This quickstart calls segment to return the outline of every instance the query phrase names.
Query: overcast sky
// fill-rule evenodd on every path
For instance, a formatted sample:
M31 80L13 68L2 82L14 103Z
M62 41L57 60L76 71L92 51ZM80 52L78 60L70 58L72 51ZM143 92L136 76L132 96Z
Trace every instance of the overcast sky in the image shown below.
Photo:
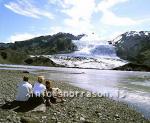
M94 37L100 40L107 40L115 38L118 35L127 31L133 30L138 31L142 30L149 31L150 29L150 0L0 0L0 42L9 42L18 41L31 38L36 36L53 34L59 32L66 32L70 33L77 34L85 33L90 35L94 32Z

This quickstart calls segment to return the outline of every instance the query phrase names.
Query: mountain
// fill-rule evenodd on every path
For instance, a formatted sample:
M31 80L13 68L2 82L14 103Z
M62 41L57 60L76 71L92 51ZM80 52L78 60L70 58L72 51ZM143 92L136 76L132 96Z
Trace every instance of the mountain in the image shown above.
M71 41L74 40L78 40L84 36L84 34L76 36L73 35L68 33L59 33L52 35L42 36L27 40L23 41L17 41L14 43L0 43L0 63L5 63L22 64L29 64L25 62L28 58L29 60L30 55L47 55L54 54L67 53L75 51L77 49L76 45ZM39 58L41 59L32 59L37 62L36 63L33 62L33 64L35 64L42 63L41 60L42 59L45 60L44 58ZM36 61L38 60L40 60L40 62L38 62ZM32 65L32 63L30 64Z
M116 48L116 52L119 57L125 60L131 61L131 62L136 64L145 65L150 67L150 31L138 31L140 32L134 31L129 31L131 32L127 32L119 36L115 39L112 42Z
M51 35L46 36L42 36L38 37L28 40L22 41L18 41L14 43L9 44L9 45L8 49L9 48L16 51L26 53L32 55L40 55L49 54L66 53L71 52L75 50L76 50L76 46L72 43L72 40L79 40L83 36L85 35L81 35L75 36L71 34L67 33L58 33L56 34L51 36Z

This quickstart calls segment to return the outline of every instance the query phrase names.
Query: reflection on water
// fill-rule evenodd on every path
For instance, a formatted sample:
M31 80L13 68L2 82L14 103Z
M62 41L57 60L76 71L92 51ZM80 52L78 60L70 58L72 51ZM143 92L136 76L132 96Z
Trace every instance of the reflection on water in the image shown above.
M35 74L41 74L48 78L52 80L64 81L79 87L95 92L99 92L103 94L108 94L109 92L110 97L113 97L113 99L119 100L127 103L131 105L138 111L144 114L145 117L150 118L150 73L148 72L135 72L127 71L129 72L121 71L102 70L86 69L66 68L43 67L24 66L20 66L17 68L18 66L11 66L15 68L5 68L8 69L12 69L17 70L15 69L22 70L28 70ZM1 67L0 69L4 69L4 67ZM9 67L11 67L10 66L6 66ZM45 70L47 71L42 71ZM118 97L119 94L119 99Z

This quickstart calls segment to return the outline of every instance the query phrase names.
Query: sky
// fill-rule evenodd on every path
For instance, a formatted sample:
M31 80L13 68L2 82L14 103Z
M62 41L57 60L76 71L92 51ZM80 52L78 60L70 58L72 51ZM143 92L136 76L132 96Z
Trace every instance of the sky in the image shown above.
M60 32L72 33L73 35L84 34L90 35L94 38L98 40L110 40L125 32L130 31L150 31L150 0L0 0L0 42L11 42L24 40L43 35L51 35Z

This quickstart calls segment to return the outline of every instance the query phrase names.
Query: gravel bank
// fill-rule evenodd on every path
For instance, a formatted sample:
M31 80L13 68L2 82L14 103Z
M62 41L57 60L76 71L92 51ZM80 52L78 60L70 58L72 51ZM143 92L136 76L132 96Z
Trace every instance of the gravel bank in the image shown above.
M127 106L127 105L102 97L88 98L90 97L73 97L75 98L67 97L69 98L65 98L67 102L54 104L50 107L47 107L47 108L46 112L34 112L30 111L26 112L16 112L13 110L5 110L1 108L0 109L0 123L12 122L13 123L21 123L19 122L26 123L78 123L102 123L106 122L121 123L128 123L126 122L135 123L150 123L150 121L147 120L142 117L142 115L136 112L132 109ZM6 101L10 101L14 100L14 98L16 91L15 89L18 82L22 81L22 76L26 75L30 77L30 82L32 83L36 80L36 76L31 74L20 72L22 71L16 71L0 70L0 103L1 107ZM81 89L70 85L66 83L58 82L53 82L53 86L61 88L62 90L71 91L85 91Z

